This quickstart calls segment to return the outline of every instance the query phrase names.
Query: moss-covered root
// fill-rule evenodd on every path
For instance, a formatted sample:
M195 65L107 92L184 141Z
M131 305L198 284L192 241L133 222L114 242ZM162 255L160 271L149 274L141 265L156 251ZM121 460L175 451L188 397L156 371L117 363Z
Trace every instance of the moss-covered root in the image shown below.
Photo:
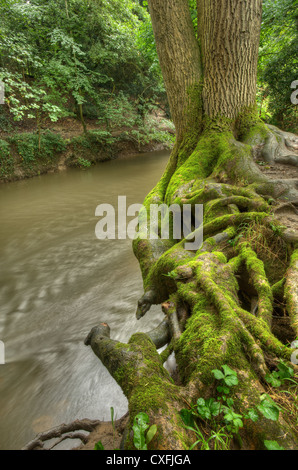
M150 444L150 448L162 450L184 450L191 445L191 441L186 430L183 427L183 423L178 411L185 407L185 400L179 388L173 382L169 374L164 367L154 344L147 334L140 333L133 335L127 345L111 339L108 325L102 324L97 327L93 328L84 343L91 346L93 351L101 361L120 386L128 399L130 419L124 445L125 449L134 449L132 427L134 418L140 411L148 414L151 424L157 424L157 432L153 440Z
M290 148L298 144L298 139L296 135L284 132L274 126L268 125L269 134L267 138L264 146L262 150L262 155L264 159L270 163L279 163L286 164L294 166L298 166L298 157L296 153Z
M273 310L273 297L271 288L265 272L264 263L260 260L258 258L255 252L253 251L248 242L244 242L239 244L239 248L240 254L243 260L246 265L252 283L255 288L258 295L258 307L257 316L261 319L265 321L268 326L271 326Z
M198 256L197 277L200 290L196 289L194 282L179 286L178 293L191 307L193 312L187 323L187 327L176 344L175 352L180 376L185 385L195 384L197 391L197 396L192 398L209 397L216 394L216 384L212 373L212 369L220 369L223 364L227 364L238 373L239 383L235 389L231 390L234 401L234 411L246 416L248 410L257 407L261 401L261 397L265 392L265 377L268 372L263 352L260 346L259 337L266 346L266 350L270 356L275 357L276 353L280 352L282 345L269 331L265 322L242 310L237 304L235 298L237 289L232 272L227 264L221 263L216 253L205 253ZM264 449L264 439L275 440L286 449L293 449L295 445L295 439L290 428L281 416L278 422L266 419L261 416L256 424L250 420L245 420L244 427L241 433L246 448ZM216 278L216 284L212 278Z
M250 145L235 140L231 135L228 134L222 137L222 146L223 150L213 172L213 177L221 178L222 173L232 181L244 183L247 186L252 184L257 193L263 195L268 195L274 198L283 198L288 201L294 200L298 200L298 192L294 180L271 180L265 175L261 171L255 163L253 159L253 151L252 140L248 140Z
M256 149L260 153L260 157L269 164L280 163L296 166L298 166L298 155L292 150L297 146L298 138L296 135L282 131L274 126L263 123L260 119L256 119L254 123L252 122L243 131L240 140Z
M291 258L290 266L286 274L285 293L285 297L287 305L287 309L291 320L291 325L295 332L298 337L298 249L296 249L293 254Z

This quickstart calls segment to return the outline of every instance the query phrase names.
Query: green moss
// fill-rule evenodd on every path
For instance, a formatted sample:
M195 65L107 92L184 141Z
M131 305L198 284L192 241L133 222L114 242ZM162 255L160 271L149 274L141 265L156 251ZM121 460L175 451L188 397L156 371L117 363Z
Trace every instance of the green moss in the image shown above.
M258 145L262 145L266 140L268 136L269 132L268 128L266 126L262 121L259 121L253 125L243 133L242 137L242 141L247 144L253 146Z
M172 203L179 203L179 194L182 188L186 185L197 180L203 180L209 176L210 176L219 156L220 149L219 148L219 144L222 139L222 136L215 132L211 133L204 132L199 139L195 149L181 166L178 166L168 185L165 201L169 206ZM189 186L189 190L191 190L191 186Z
M213 118L211 118L208 116L204 116L204 133L209 134L209 133L214 134L214 133L220 136L227 133L232 133L234 122L233 120L228 118L220 115Z
M201 82L192 86L188 88L187 93L189 97L187 109L186 108L184 122L185 120L185 130L182 142L179 142L177 156L177 164L176 168L179 168L186 161L196 148L199 137L202 132L202 92L203 82Z
M265 320L269 324L271 324L272 317L273 311L273 297L270 285L265 272L264 263L258 258L256 254L252 249L248 242L241 242L239 245L240 254L242 258L246 265L249 275L254 286L258 294L259 299L258 304L258 313L259 317Z
M239 256L236 256L231 259L230 259L228 263L233 273L235 273L239 272L241 266L243 261L241 256L237 255Z
M253 128L261 123L261 121L258 115L257 105L253 105L248 107L244 107L239 114L236 121L236 129L237 139L242 140L244 136L251 132Z
M274 284L271 288L272 294L275 300L276 299L283 300L284 292L284 288L286 279L284 278Z

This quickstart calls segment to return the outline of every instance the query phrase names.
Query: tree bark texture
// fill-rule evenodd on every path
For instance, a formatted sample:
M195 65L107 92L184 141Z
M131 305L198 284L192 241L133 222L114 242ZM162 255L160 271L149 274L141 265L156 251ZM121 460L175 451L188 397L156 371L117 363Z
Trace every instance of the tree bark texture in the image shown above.
M256 94L256 83L258 52L262 12L262 0L229 0L225 1L219 0L198 0L198 24L204 73L203 104L206 115L211 117L224 116L234 120L242 110L255 104Z

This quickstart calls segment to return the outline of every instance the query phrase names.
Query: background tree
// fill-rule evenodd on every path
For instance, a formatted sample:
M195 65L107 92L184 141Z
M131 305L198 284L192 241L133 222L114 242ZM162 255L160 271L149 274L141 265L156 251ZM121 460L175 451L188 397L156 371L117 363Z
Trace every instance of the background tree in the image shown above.
M289 86L293 81L297 79L298 73L297 49L298 47L298 19L297 10L298 4L297 0L293 1L285 0L274 1L270 0L263 1L263 13L258 70L258 101L261 115L266 121L283 128L297 133L297 106L294 106L289 99Z
M116 108L126 107L127 99L143 116L154 103L165 101L165 93L156 55L147 52L148 42L145 37L150 21L148 11L133 0L116 1L106 0L83 1L79 0L58 1L34 0L27 2L23 0L9 0L0 4L0 78L7 84L6 95L12 105L12 93L21 106L28 106L28 101L22 90L31 91L33 95L37 89L47 95L47 106L51 105L63 109L59 116L75 115L81 120L84 132L86 128L86 118L91 118L111 121ZM25 120L27 114L18 112L18 119ZM21 85L12 87L7 78ZM149 47L154 50L154 41ZM16 118L16 112L11 114Z
M111 340L108 324L102 324L92 330L86 340L122 388L129 401L130 420L124 440L124 448L133 448L132 426L136 415L143 410L157 426L157 432L149 446L160 449L212 448L297 448L297 433L288 413L280 408L269 395L271 382L279 377L284 384L293 376L295 366L290 363L292 351L290 344L298 334L297 257L297 232L281 225L274 213L285 207L296 215L297 191L295 180L269 179L255 163L254 156L297 166L297 155L285 146L297 144L296 137L267 126L259 118L256 105L257 64L262 12L261 0L197 0L197 38L188 0L149 0L149 6L160 64L177 133L176 143L164 175L145 200L139 219L139 236L134 243L134 251L139 261L144 281L144 296L138 301L137 318L143 316L153 304L161 304L166 317L158 328L147 334L134 334L127 344ZM200 249L193 251L184 249L186 240L161 240L160 232L157 240L142 239L150 224L150 204L191 204L194 218L196 204L204 204L204 242ZM175 382L163 365L169 354L175 351L178 377ZM274 319L282 314L286 311L287 321L286 335L281 336ZM161 355L157 351L163 344L168 346Z

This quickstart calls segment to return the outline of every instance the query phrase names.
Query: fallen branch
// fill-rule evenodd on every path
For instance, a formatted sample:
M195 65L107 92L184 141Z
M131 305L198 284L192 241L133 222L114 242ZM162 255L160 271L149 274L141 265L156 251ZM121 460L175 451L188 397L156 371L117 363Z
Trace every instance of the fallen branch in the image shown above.
M45 443L50 440L55 439L59 439L48 450L52 449L61 442L67 439L79 439L85 444L89 436L77 431L85 431L91 433L101 422L97 420L82 419L84 420L76 420L68 424L62 424L45 432L39 434L21 450L45 450Z

